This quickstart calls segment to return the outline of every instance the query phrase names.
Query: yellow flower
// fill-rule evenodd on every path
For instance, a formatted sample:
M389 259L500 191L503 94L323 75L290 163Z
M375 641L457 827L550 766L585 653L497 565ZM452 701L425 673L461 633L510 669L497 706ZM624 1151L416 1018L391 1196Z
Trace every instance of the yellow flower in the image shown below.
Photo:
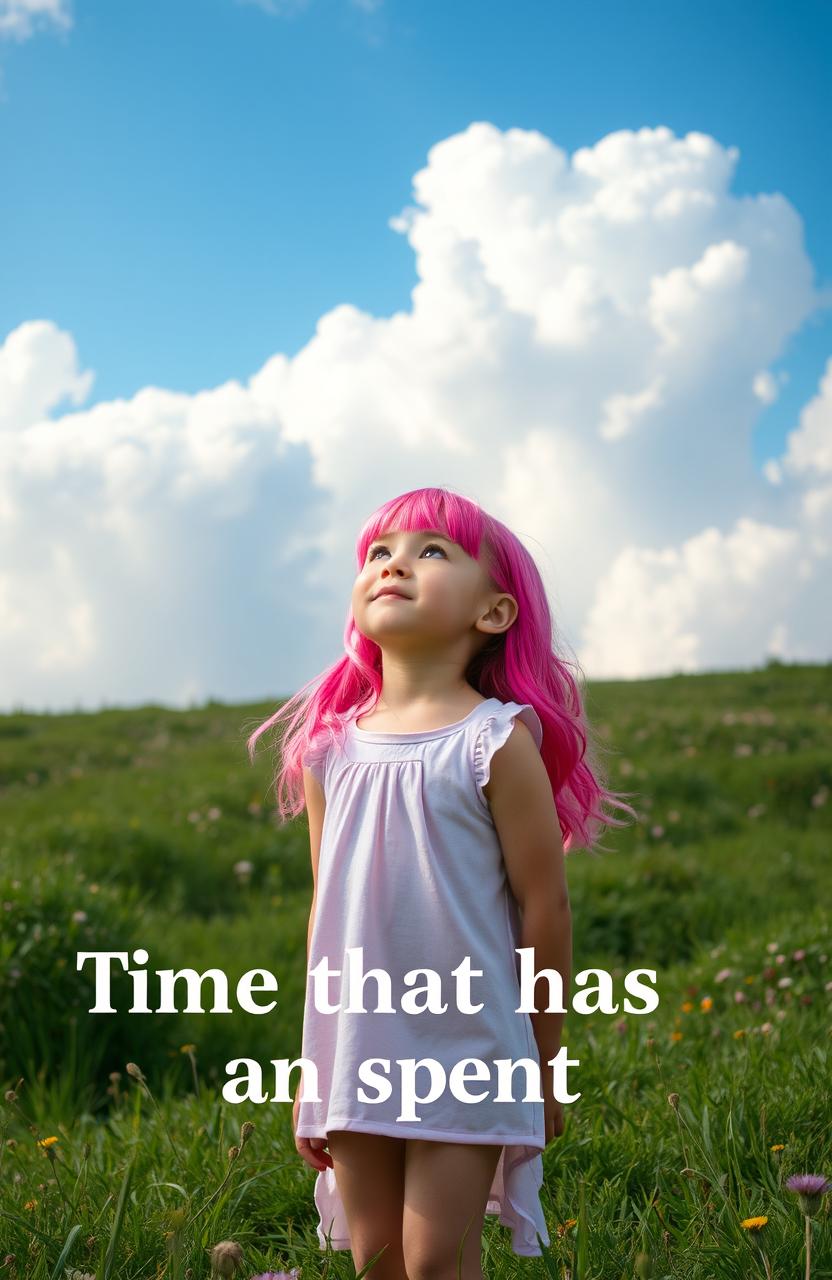
M36 1199L30 1199L25 1203L24 1208L26 1210L34 1210L38 1203Z
M749 975L744 978L744 982L747 984L751 984L755 981L755 977L753 975Z
M40 1140L39 1140L37 1145L44 1148L49 1148L60 1140L55 1136L51 1136Z
M770 1150L773 1152L778 1152L784 1149L785 1144L780 1143L771 1145Z
M713 1002L711 997L705 995L700 1002L700 1009L704 1012L710 1011L712 1007Z
M738 1039L742 1038L746 1033L745 1029L740 1028L733 1032L733 1038Z
M185 1044L180 1047L180 1053L186 1054L193 1053L196 1049L196 1044Z
M561 1237L566 1234L567 1231L577 1223L577 1219L571 1218L573 1219L567 1219L565 1222L558 1225L557 1230L558 1236Z
M690 1013L694 1007L692 1001L684 1001L681 1006L682 1011L685 1013Z
M677 1030L673 1030L670 1037L672 1042L676 1042L680 1041L683 1037L683 1033Z
M745 1229L754 1231L758 1231L768 1223L768 1216L758 1216L745 1219L741 1222L741 1226Z

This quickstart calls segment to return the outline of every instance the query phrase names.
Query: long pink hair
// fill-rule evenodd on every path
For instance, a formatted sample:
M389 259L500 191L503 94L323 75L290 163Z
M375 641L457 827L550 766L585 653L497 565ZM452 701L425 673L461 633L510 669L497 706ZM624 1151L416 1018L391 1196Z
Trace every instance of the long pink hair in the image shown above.
M514 533L472 501L445 488L420 488L396 497L379 507L361 528L356 548L358 570L363 566L368 546L384 532L432 529L442 532L474 559L483 559L494 589L512 594L518 603L518 615L509 630L489 640L468 665L464 678L484 696L533 705L544 728L541 755L551 783L565 850L594 849L603 826L627 826L603 809L605 803L638 819L635 810L622 798L631 794L607 789L596 761L601 750L586 719L578 684L569 669L571 664L554 650L552 620L545 589L535 562ZM251 734L246 743L253 762L257 739L270 728L283 724L279 765L273 781L281 820L294 817L304 810L303 759L322 738L342 736L346 724L372 712L382 688L382 652L379 646L359 632L350 608L344 633L345 655L305 685Z

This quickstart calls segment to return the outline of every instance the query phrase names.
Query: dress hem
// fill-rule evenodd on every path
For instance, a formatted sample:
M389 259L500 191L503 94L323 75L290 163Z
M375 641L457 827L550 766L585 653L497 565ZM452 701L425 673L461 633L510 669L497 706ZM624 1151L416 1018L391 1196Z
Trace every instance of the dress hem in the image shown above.
M424 1138L471 1144L525 1145L543 1150L546 1144L535 1134L495 1134L469 1133L458 1130L422 1129L416 1131L412 1127L380 1122L335 1119L326 1121L325 1126L297 1123L296 1138L327 1138L330 1130L351 1131L405 1138Z

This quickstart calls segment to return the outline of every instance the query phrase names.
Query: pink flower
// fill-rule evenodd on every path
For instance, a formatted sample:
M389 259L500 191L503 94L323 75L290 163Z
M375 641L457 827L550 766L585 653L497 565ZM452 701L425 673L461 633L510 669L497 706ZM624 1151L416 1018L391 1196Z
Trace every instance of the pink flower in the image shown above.
M799 1196L804 1214L810 1216L817 1211L824 1195L832 1189L832 1182L823 1175L811 1174L792 1175L786 1182L786 1188Z
M719 983L723 982L732 974L733 970L730 968L723 968L714 976L714 982Z

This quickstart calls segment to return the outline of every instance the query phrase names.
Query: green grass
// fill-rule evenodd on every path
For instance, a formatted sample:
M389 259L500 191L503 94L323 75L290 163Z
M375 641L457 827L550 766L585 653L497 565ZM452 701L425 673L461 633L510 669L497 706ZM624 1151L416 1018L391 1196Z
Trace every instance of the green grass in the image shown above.
M208 1249L222 1239L238 1240L245 1253L240 1277L299 1266L302 1279L353 1277L350 1255L318 1250L312 1172L293 1149L290 1104L231 1105L220 1096L227 1060L248 1055L263 1063L300 1054L310 876L306 822L277 825L269 790L273 760L263 747L253 768L245 753L245 736L274 707L211 705L184 713L156 707L82 715L0 717L0 1085L19 1094L0 1111L0 1277L56 1280L75 1269L111 1279L209 1277ZM636 1276L708 1278L802 1277L804 1223L794 1196L782 1187L791 1172L832 1172L830 1081L830 854L832 683L831 668L772 666L760 671L590 685L587 708L609 751L603 758L612 787L633 793L640 823L605 835L608 854L568 858L576 971L608 969L620 999L628 969L656 968L660 1006L648 1016L569 1013L564 1032L579 1100L566 1108L566 1130L545 1151L543 1203L551 1241L544 1258L522 1259L511 1254L508 1232L489 1216L482 1237L486 1276L602 1280ZM232 984L248 968L265 968L279 975L278 1007L271 1015L131 1015L125 975L113 985L117 1015L90 1015L92 974L74 969L78 950L136 950L150 952L149 968L222 968ZM813 1278L832 1276L828 1195L813 1228ZM256 1126L238 1156L228 1160L245 1120ZM744 1217L769 1217L759 1234L741 1228ZM149 1088L126 1073L126 1062L139 1063ZM254 864L247 882L233 870L241 859Z

